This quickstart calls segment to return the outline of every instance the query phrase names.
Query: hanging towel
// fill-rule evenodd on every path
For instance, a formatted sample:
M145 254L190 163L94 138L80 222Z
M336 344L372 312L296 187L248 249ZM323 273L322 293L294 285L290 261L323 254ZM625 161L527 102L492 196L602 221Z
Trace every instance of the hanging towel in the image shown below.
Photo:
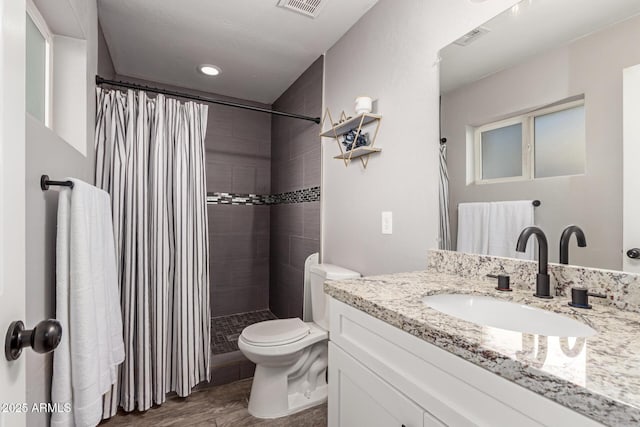
M124 348L110 200L107 193L77 179L70 179L74 184L73 189L63 189L59 196L58 214L56 276L56 316L63 328L62 340L54 355L52 390L52 402L62 405L71 403L71 413L57 412L52 413L51 426L95 426L102 420L102 397L117 380L118 365L124 361Z
M519 235L524 228L534 225L534 208L531 200L518 201L490 202L489 218L488 255L534 260L534 242L529 242L525 253L516 252L516 246Z
M479 203L460 203L458 206L458 222L457 245L457 251L461 252L477 254L488 254L489 234L489 216L490 204L481 202Z

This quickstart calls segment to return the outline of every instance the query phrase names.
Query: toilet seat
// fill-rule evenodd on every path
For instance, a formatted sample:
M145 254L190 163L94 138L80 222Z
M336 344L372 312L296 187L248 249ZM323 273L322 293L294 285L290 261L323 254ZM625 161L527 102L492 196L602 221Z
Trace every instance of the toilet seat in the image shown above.
M300 340L309 335L311 330L308 325L298 318L292 318L288 319L280 319L265 321L248 326L243 330L241 335L246 343L256 346L263 346L267 347L286 345Z
M292 355L318 342L328 339L328 332L310 322L306 323L302 322L311 330L301 338L286 344L274 345L276 344L254 344L248 341L242 333L238 340L238 347L245 355L249 352L257 357L276 357L280 358L286 355Z

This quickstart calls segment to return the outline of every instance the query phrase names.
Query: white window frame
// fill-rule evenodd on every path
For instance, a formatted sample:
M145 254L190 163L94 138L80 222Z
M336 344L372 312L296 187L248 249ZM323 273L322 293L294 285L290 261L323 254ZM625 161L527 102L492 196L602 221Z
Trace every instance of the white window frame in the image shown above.
M52 128L52 123L53 89L52 85L53 79L53 35L44 18L32 0L27 0L26 5L26 9L27 13L45 40L45 112L44 123L46 127Z
M526 135L530 133L527 128L527 123L523 116L518 116L507 119L487 124L476 128L474 132L474 139L475 179L475 183L480 184L489 184L493 183L521 181L529 179L527 166L530 162L528 159L530 155ZM482 133L493 130L509 126L515 125L522 124L522 163L521 167L522 173L520 176L506 177L487 179L483 179L482 160Z
M486 124L475 128L473 133L474 161L474 183L479 185L488 184L528 181L536 179L545 179L554 177L535 178L535 120L537 117L586 105L583 97L582 99L567 102L563 102L527 113L499 121ZM520 176L488 179L483 179L482 162L482 142L481 137L483 132L489 131L500 128L509 126L521 123L522 127L522 173Z

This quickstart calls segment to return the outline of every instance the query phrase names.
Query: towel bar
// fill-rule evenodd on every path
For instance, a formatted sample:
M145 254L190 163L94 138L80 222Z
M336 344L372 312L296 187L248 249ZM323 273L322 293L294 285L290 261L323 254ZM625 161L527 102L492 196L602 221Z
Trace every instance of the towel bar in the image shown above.
M536 199L532 201L532 205L535 207L537 207L541 206L541 201Z
M44 191L49 190L50 185L51 186L61 186L68 187L72 189L73 189L74 185L72 181L69 180L65 181L58 181L50 180L48 175L44 174L41 176L40 185L42 190Z

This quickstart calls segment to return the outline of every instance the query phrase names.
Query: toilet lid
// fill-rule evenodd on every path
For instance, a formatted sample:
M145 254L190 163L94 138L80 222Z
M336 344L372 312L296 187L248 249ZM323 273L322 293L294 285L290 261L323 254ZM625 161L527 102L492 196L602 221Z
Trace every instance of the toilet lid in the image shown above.
M254 324L247 327L242 331L242 336L245 341L251 344L259 346L272 346L288 344L300 340L309 334L310 329L303 321L298 318L291 318L289 319L281 319L265 321Z

